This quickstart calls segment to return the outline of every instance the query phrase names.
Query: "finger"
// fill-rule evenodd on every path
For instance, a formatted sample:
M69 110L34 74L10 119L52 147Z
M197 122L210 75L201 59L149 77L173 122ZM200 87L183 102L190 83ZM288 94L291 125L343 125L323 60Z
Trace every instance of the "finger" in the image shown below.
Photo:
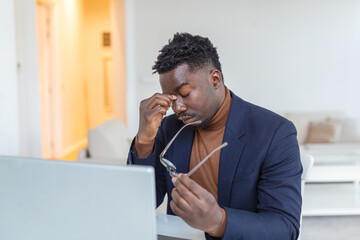
M182 217L186 215L184 211L180 209L172 199L170 202L170 206L172 210L177 216Z
M175 188L181 196L183 198L192 206L193 206L197 205L200 199L193 191L184 185L181 181L177 179L173 182L175 187Z
M198 184L187 176L186 174L179 174L175 183L178 181L180 182L199 199L202 200L204 200L209 193L208 191L203 188Z
M164 107L171 107L172 103L176 98L176 96L175 95L167 94L162 94L156 93L156 95L155 93L151 99L150 106L150 108L153 108L157 106L158 105L160 105Z
M172 199L181 210L185 212L189 212L192 211L192 207L190 202L189 202L184 198L183 197L175 187L172 191L171 195Z
M169 109L171 106L171 101L170 103L167 101L163 99L153 99L149 105L149 109L152 109L157 107L158 106L165 107L163 108Z
M163 106L158 105L151 110L151 115L155 116L155 115L159 113L163 115L166 115L166 113L168 109L168 108L163 107Z

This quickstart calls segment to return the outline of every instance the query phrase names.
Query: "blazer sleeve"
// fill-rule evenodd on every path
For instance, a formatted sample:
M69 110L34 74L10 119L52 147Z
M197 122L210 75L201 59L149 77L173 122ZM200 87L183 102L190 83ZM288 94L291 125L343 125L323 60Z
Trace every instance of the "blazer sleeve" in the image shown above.
M242 210L224 207L227 214L227 225L225 233L222 239L232 239L283 240L296 240L299 234L299 222L300 218L302 201L301 194L301 180L302 168L296 134L296 130L292 123L288 121L284 121L275 131L272 137L265 159L262 165L257 190L258 201L256 207L257 211L253 212Z
M155 171L156 191L156 196L157 208L163 201L164 197L166 193L166 184L165 177L166 171L165 167L161 164L159 160L159 156L163 149L164 149L164 145L160 139L162 139L162 134L160 128L155 139L154 148L152 153L147 157L142 159L138 157L136 152L135 145L135 137L133 140L129 152L127 162L128 165L145 165L154 167Z

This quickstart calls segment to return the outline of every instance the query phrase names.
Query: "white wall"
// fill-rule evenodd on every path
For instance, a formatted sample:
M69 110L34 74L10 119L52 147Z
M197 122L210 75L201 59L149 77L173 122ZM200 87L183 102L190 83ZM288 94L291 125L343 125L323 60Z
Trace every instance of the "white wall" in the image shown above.
M166 44L175 32L188 32L209 37L218 50L227 86L243 99L276 111L312 111L341 110L352 116L360 116L360 108L356 106L360 101L360 43L360 1L354 0L289 0L251 0L247 1L185 0L181 1L167 0L148 1L144 0L127 0L127 18L128 100L128 121L131 135L136 135L138 124L138 107L141 100L150 96L161 89L158 82L144 83L140 80L151 75L151 68L161 47Z
M38 65L36 25L35 6L36 8L35 0L31 1L25 0L14 0L15 5L16 44L17 62L19 67L17 72L18 80L19 121L20 141L20 155L31 157L41 157L41 123L39 91Z
M0 14L0 70L1 75L0 80L0 155L17 155L20 153L19 138L19 123L18 100L18 86L16 72L16 59L15 36L14 7L13 0L6 0L1 3Z
M41 157L40 111L39 106L37 64L36 32L35 23L35 1L19 0L7 0L2 2L0 10L0 44L1 48L0 61L0 70L1 74L0 81L0 155L12 155L34 157Z

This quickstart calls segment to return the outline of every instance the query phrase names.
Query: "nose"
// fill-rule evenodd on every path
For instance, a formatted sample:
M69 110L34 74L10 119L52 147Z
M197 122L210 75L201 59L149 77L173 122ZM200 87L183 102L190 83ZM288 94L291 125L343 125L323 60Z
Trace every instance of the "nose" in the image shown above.
M181 97L178 97L173 103L172 108L175 113L178 114L182 112L186 111L186 107L184 103L182 101Z

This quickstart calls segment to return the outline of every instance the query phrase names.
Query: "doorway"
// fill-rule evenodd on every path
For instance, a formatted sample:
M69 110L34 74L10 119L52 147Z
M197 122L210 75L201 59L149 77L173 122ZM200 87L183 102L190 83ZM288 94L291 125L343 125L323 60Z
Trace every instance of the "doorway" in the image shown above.
M39 85L41 104L42 142L42 158L49 158L69 160L76 160L76 153L87 145L87 131L91 128L96 126L111 118L118 118L126 124L126 85L125 60L124 0L107 0L103 1L89 0L73 0L69 1L53 0L36 0L38 38L39 72Z

